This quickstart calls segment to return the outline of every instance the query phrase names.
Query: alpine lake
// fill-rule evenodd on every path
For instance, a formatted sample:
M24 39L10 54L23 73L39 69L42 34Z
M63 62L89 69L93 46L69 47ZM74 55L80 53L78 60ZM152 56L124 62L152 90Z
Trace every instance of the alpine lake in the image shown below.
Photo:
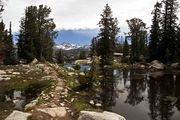
M180 70L175 70L161 71L151 72L144 70L124 69L120 69L104 68L101 72L103 81L101 85L102 91L99 97L102 102L102 106L103 110L110 111L117 113L123 116L128 120L180 120ZM14 109L22 109L25 104L34 99L41 93L43 89L47 87L50 83L50 81L43 82L39 81L39 82L33 80L29 80L29 82L25 81L18 81L18 78L14 78L14 82L6 81L0 81L0 109L1 117L2 119L4 114L6 116ZM89 66L83 66L81 70L89 69ZM16 101L18 98L18 102ZM22 77L25 78L26 76Z

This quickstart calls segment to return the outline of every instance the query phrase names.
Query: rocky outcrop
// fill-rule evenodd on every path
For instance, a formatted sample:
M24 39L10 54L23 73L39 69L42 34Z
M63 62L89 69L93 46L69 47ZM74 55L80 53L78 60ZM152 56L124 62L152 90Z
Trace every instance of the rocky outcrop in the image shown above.
M172 63L171 66L173 68L178 68L180 64L178 62L176 63Z
M15 110L4 120L27 120L28 117L32 115L29 113L22 112Z
M164 70L165 69L165 65L159 61L157 60L155 60L151 62L149 68L151 69Z
M126 120L124 117L119 115L115 113L105 111L101 113L99 112L84 111L82 111L81 110L80 115L78 119L79 120Z

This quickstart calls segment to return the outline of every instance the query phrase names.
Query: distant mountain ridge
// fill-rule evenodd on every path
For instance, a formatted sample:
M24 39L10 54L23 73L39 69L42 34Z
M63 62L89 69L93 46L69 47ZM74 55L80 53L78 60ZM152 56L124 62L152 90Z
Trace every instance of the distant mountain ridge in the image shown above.
M69 43L73 43L78 45L82 45L91 44L91 41L93 37L97 36L98 32L98 29L71 29L67 30L63 29L59 29L61 30L58 30L58 36L54 39L55 43L59 44L63 42Z
M90 45L86 45L82 46L76 44L66 43L68 42L64 42L60 44L55 44L53 48L56 50L61 49L66 51L71 50L84 49L89 50L90 49Z

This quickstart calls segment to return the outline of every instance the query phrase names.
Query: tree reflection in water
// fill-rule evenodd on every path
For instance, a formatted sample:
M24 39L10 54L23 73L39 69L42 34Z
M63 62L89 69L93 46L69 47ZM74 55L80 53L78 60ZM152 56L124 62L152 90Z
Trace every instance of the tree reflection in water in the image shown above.
M120 107L129 105L135 109L133 110L139 110L139 107L143 107L140 109L147 109L147 111L143 111L142 114L145 114L146 120L179 120L180 116L180 75L175 75L171 73L166 73L162 76L153 78L154 77L149 77L148 72L146 75L145 73L133 70L115 70L113 73L113 69L107 69L103 68L102 75L103 75L103 79L101 84L102 90L102 94L101 94L103 105L105 110L113 110L111 111L119 113L117 110L123 111L123 107L119 109L118 110L116 106L121 105ZM124 90L123 97L125 96L124 103L119 101L124 100L120 97L123 95L117 91L120 89ZM125 114L126 112L128 117L128 115L132 116L132 113L128 112L129 111L124 111ZM139 116L138 120L140 120L142 116ZM124 108L124 110L128 110L126 109ZM117 109L112 109L115 108ZM133 111L136 112L138 111Z
M131 87L127 88L128 94L127 98L125 102L126 103L128 103L133 106L138 104L143 101L145 96L144 96L143 92L144 93L146 89L146 82L144 78L144 75L136 75L136 72L134 71L130 71L130 86Z
M102 93L101 93L103 108L105 109L109 109L109 107L114 106L116 104L115 97L117 97L117 93L116 93L114 85L115 85L115 80L113 78L113 69L103 68L101 68L102 72L101 72L103 76L103 78L101 82Z
M173 74L167 74L162 77L157 78L159 79L150 78L149 83L148 81L149 88L148 92L149 104L150 112L149 114L153 120L170 120L172 115L174 114L174 110L173 109L175 102L174 100L168 100L167 97L171 96L175 97L175 84L174 84L176 80L173 79Z

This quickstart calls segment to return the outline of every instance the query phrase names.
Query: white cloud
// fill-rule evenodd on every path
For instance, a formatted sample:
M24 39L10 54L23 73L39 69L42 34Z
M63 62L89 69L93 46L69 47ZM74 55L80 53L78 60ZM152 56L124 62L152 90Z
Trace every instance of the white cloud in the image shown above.
M127 25L126 20L134 17L138 17L142 19L149 26L151 23L152 15L151 17L151 12L153 8L153 7L157 0L8 0L3 13L3 18L5 23L7 24L11 21L12 21L13 27L13 31L18 31L19 27L19 22L24 13L25 7L29 5L35 5L44 4L49 6L52 10L51 17L53 17L58 29L68 29L89 28L98 28L97 24L100 19L100 15L102 12L106 3L108 3L112 9L114 17L117 17L119 21L119 26L122 28L121 31L127 31Z

